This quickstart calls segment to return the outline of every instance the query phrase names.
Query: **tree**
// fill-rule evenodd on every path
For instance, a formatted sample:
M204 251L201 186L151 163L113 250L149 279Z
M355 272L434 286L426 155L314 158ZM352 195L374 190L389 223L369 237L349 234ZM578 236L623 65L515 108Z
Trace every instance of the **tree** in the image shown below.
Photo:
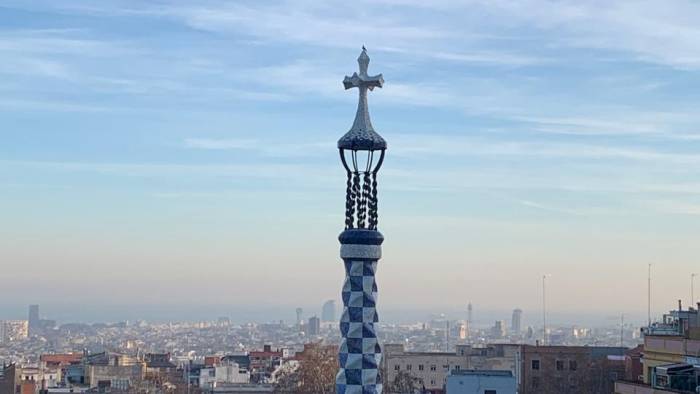
M275 393L314 394L335 394L335 378L339 366L337 356L337 348L334 346L327 346L319 344L309 344L305 346L304 351L297 353L298 366L297 367L281 373L275 386Z
M391 384L391 387L387 391L392 393L411 394L415 393L419 389L418 384L418 378L411 376L407 371L400 371L396 376Z

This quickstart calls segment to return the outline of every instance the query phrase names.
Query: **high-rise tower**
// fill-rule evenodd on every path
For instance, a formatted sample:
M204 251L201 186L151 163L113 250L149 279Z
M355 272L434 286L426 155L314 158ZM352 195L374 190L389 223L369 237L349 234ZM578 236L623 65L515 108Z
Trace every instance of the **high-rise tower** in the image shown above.
M338 142L340 157L347 174L345 214L345 229L339 236L341 246L340 255L344 262L346 276L342 291L342 298L344 307L340 323L342 339L339 351L340 368L336 378L336 394L382 394L382 380L380 375L381 349L377 339L375 324L379 321L376 309L377 290L375 275L378 261L381 257L381 245L384 239L378 228L377 174L382 164L387 146L386 141L374 130L370 120L367 101L368 91L384 86L382 74L371 76L367 74L369 58L364 47L358 59L359 71L343 80L345 89L358 88L359 96L357 111L352 127Z
M335 300L328 300L323 304L322 309L321 320L324 322L331 322L336 320L336 304Z
M40 324L39 305L29 305L28 316L28 327L29 335L35 335L40 329Z
M295 313L296 311L296 322L297 330L298 328L300 331L304 324L303 315L303 309L299 307L297 307Z
M514 333L520 333L521 331L522 325L521 327L522 321L522 310L518 308L517 308L513 310L512 314L511 327L511 331Z

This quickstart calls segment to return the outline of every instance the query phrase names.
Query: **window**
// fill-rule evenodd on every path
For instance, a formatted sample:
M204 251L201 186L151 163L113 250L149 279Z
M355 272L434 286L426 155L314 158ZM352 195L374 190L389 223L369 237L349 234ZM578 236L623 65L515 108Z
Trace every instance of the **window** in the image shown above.
M484 394L497 394L497 391L495 390L486 390L485 389Z
M461 368L461 366L460 365L456 365L455 368L455 370L459 371Z
M443 369L446 371L449 371L449 365L443 365Z
M410 371L411 369L412 371L412 366L413 365L409 364L406 366L406 370Z
M556 370L558 371L560 371L564 370L564 361L562 360L556 360Z
M418 366L418 370L421 371L425 370L424 369L424 365L423 364L419 364Z
M573 371L576 371L577 369L577 364L576 360L570 360L569 363L569 369Z
M435 384L435 380L430 379L432 380L430 382L431 386L434 386Z
M397 371L401 370L400 369L400 365L396 364L398 365L395 365L394 369Z
M431 365L430 368L431 371L436 371L436 365Z
M540 368L540 360L532 360L531 363L531 369L534 370L539 370Z

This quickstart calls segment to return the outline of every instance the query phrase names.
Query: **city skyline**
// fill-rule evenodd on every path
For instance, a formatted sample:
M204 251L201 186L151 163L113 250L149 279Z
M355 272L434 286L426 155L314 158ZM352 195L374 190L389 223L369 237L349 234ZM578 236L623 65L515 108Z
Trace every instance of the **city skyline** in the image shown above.
M674 10L656 6L528 2L439 2L429 9L414 1L369 2L380 19L369 29L356 28L365 11L308 2L275 4L209 2L196 6L180 2L153 4L105 2L97 9L88 2L68 0L48 3L7 2L0 9L0 76L0 132L1 258L12 268L0 275L0 286L9 294L22 294L27 303L81 305L85 308L138 307L187 310L236 301L262 308L293 308L337 298L344 271L337 263L337 225L342 222L343 171L338 168L334 141L350 128L356 96L342 89L341 81L363 44L389 77L381 94L370 97L374 125L390 142L391 155L382 172L380 230L389 234L377 277L385 310L463 308L470 299L478 310L510 310L515 303L533 318L541 308L540 277L547 273L548 319L558 313L646 316L646 266L652 262L652 315L657 316L678 298L688 305L688 278L697 268L700 192L697 76L700 54L695 46L699 5L680 1ZM11 311L17 300L3 299L0 311Z

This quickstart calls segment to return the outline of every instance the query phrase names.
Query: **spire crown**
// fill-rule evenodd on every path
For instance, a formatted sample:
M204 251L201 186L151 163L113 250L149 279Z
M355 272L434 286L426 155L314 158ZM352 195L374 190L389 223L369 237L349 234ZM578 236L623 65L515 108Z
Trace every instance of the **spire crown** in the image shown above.
M338 148L342 149L361 150L381 150L386 149L386 142L373 128L369 113L367 101L367 90L371 91L376 87L382 88L384 83L382 74L370 76L367 72L370 59L364 46L358 58L359 72L354 72L352 76L346 76L343 81L345 89L358 88L359 92L359 97L357 110L354 122L351 128L338 142Z

